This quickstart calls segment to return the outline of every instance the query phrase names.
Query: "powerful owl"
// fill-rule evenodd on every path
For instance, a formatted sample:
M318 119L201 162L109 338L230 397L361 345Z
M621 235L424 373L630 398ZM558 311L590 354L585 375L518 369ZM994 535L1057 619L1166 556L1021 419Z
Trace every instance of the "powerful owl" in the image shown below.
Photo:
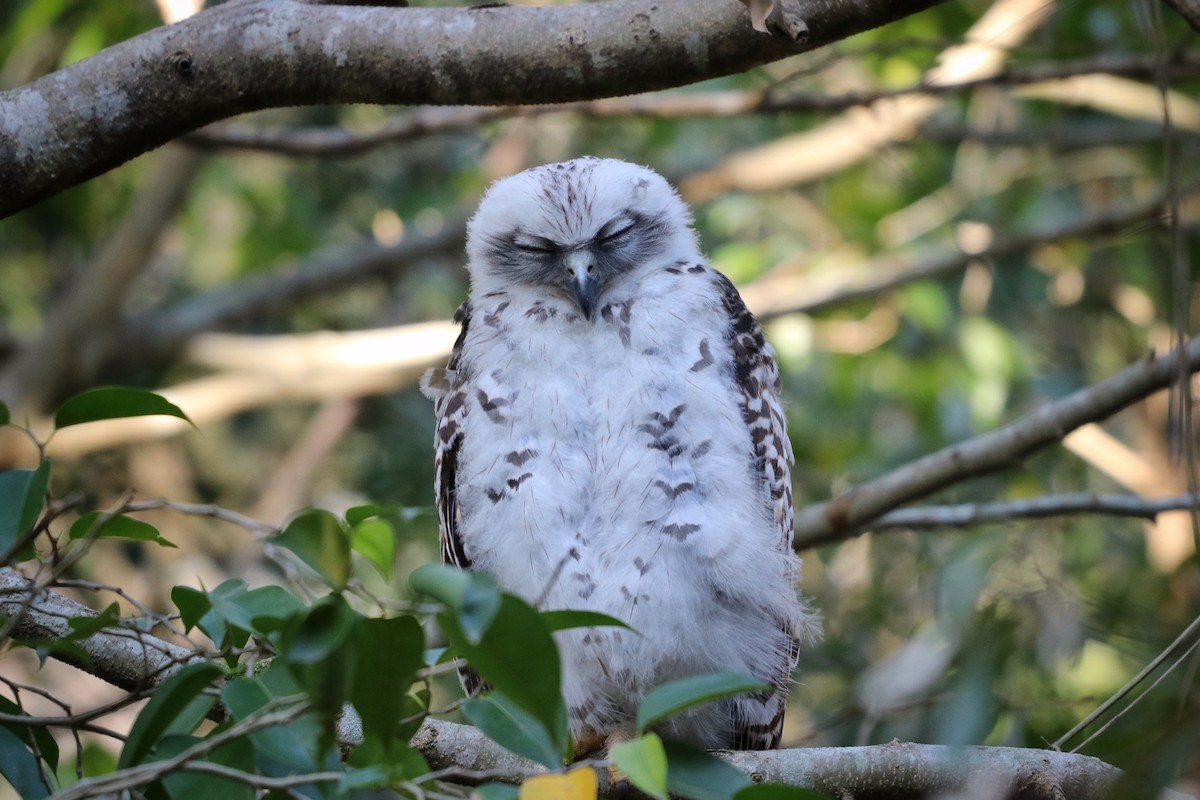
M534 168L493 184L468 226L470 297L456 315L463 327L446 370L428 372L422 387L436 401L436 490L445 561L494 576L500 586L545 609L590 609L616 617L634 629L600 628L559 632L564 696L576 742L598 742L632 732L638 704L647 691L668 680L720 671L746 673L774 686L774 691L715 701L671 718L659 728L662 734L707 748L763 749L778 746L789 679L801 641L818 634L818 623L795 593L799 561L792 552L791 446L787 437L775 356L733 285L701 256L688 209L664 179L649 169L616 160L585 158Z

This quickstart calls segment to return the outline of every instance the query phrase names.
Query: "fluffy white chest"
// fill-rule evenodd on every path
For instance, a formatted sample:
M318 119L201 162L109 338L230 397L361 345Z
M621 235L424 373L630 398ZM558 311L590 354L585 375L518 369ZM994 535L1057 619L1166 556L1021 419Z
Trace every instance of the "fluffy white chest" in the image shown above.
M564 664L564 689L574 717L602 721L631 712L616 705L636 702L640 694L661 680L720 669L754 673L762 671L762 655L786 647L784 631L795 612L794 557L782 551L768 493L755 466L750 432L743 418L725 332L730 324L703 266L677 279L664 272L636 287L636 297L607 298L590 322L567 302L506 292L476 299L460 368L471 383L457 476L462 542L473 567L493 574L503 586L546 608L590 608L626 621L638 634L606 629L560 635Z

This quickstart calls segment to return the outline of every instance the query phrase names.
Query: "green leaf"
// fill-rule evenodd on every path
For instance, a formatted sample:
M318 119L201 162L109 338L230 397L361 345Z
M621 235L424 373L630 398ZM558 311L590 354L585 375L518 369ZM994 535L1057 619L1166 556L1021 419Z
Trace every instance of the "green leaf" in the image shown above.
M747 776L729 763L704 750L682 742L668 741L664 743L668 764L667 783L671 794L699 800L729 800L739 791L752 783Z
M255 793L254 788L241 781L221 776L183 770L177 770L164 777L162 783L168 798L186 798L190 800L253 800ZM202 761L217 764L250 773L254 772L253 747L247 739L239 738L231 741L203 757ZM171 757L200 742L199 737L183 736L169 736L163 738L155 754L158 760Z
M460 609L468 586L472 583L473 574L455 567L438 563L429 563L417 567L409 577L410 586L417 593L430 596L456 611Z
M418 621L413 616L402 616L389 619L358 619L353 642L356 652L355 671L350 700L362 719L364 735L378 737L388 749L396 733L398 721L405 716L406 700L415 674L422 665L424 633Z
M287 659L290 663L311 664L328 659L344 647L347 640L354 631L357 615L340 596L330 595L318 601L303 614L296 617L283 638Z
M388 781L388 773L384 768L376 766L347 771L337 785L337 792L341 794L349 791L377 788L386 788Z
M166 732L173 729L178 718L191 710L193 701L206 689L225 674L224 670L215 663L205 662L188 665L168 679L153 692L149 701L139 714L126 741L118 763L120 768L127 768L143 762Z
M74 425L101 420L141 416L163 415L175 417L192 424L190 419L181 409L158 394L149 391L129 387L110 386L91 389L75 395L64 402L56 412L54 420L55 428L60 429Z
M163 546L175 548L175 544L164 538L154 526L142 521L123 515L112 515L105 512L94 511L83 515L72 524L67 535L72 540L84 538L121 538L142 541L153 541Z
M356 526L369 519L376 518L387 515L396 513L396 506L380 504L370 503L349 508L345 513L345 519L350 526Z
M616 618L600 612L585 610L551 610L540 612L543 622L551 632L570 629L592 627L619 627L632 630L629 625Z
M734 796L734 800L833 800L830 795L812 789L776 784L763 783L765 784L753 784L741 790Z
M313 715L305 715L285 725L277 725L253 731L249 737L256 751L256 763L270 765L273 774L299 773L312 770L316 767L317 741L320 732ZM235 720L242 720L275 699L299 693L302 689L287 669L280 669L276 662L259 676L245 677L229 681L222 690L221 700Z
M52 773L57 770L59 755L59 748L57 742L51 734L44 727L23 727L19 725L15 725L10 729L22 739L32 751L35 744L36 751L47 765ZM27 716L23 708L7 698L0 696L0 712L21 716ZM0 756L0 764L4 760Z
M68 622L71 632L65 639L69 640L77 640L89 637L105 628L120 627L121 623L120 606L114 602L99 613L93 616L85 616L69 619Z
M430 595L439 600L456 612L459 625L471 644L478 644L493 621L501 606L501 593L493 578L485 574L468 572L454 567L438 564L426 564L415 570L410 577L410 585L418 592Z
M395 532L390 522L376 517L352 523L351 536L351 548L365 557L373 563L384 577L390 580L394 574L394 565L396 550Z
M269 606L272 597L277 597L284 603L283 596L287 594L292 602L288 605L293 611L300 608L300 602L279 587L265 587L259 590L248 591L245 582L240 579L228 579L211 591L199 591L185 587L175 587L172 591L172 599L180 610L187 631L193 626L197 627L207 635L221 648L231 643L237 645L243 644L252 632L257 632L254 620L265 615L262 606Z
M333 743L336 721L349 692L356 653L347 646L359 617L340 595L330 595L320 600L290 622L283 636L283 658L308 694L321 728L320 748Z
M465 718L499 744L514 753L537 762L551 769L562 767L564 752L549 735L545 726L537 719L522 709L497 690L486 695L466 700L462 708Z
M615 765L626 775L634 786L646 794L658 800L668 800L667 785L668 765L666 753L660 738L655 733L648 733L638 738L615 745L610 750L610 757Z
M4 402L0 401L0 426L7 425L11 419L9 410L7 406Z
M650 726L680 711L715 699L748 692L771 692L773 687L749 676L736 673L723 672L694 676L669 682L654 689L643 698L638 711L637 726L639 732L644 731Z
M0 725L0 773L11 784L17 795L25 800L39 800L48 796L50 792L49 787L44 783L37 759L19 734L6 725Z
M43 507L51 469L51 461L43 460L36 470L10 470L0 471L0 555L6 553L33 528ZM22 558L33 554L19 554Z
M180 612L181 618L186 632L190 632L198 624L205 614L212 610L212 605L206 592L180 585L172 588L170 596L172 601Z
M270 539L273 544L284 547L292 552L336 590L345 589L350 573L350 546L348 533L340 520L329 512L319 509L310 509L302 512L291 520L280 533Z
M517 800L519 793L519 787L515 785L495 782L483 784L477 787L472 791L472 795L480 800Z
M442 630L458 654L466 659L491 685L541 722L555 743L559 752L565 751L567 737L565 708L561 696L561 675L559 658L554 641L537 611L514 595L502 594L499 611L478 644L473 643L460 625L458 615L444 611L438 618Z

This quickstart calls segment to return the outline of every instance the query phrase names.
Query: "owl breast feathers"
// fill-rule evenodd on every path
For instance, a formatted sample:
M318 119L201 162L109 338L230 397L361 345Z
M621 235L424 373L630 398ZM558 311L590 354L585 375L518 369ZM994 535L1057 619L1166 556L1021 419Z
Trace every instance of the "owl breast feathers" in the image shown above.
M559 632L564 694L576 740L630 733L644 693L668 680L720 671L747 673L775 687L775 691L715 701L671 718L660 727L661 734L708 748L763 749L778 746L788 683L800 642L819 635L819 624L795 594L799 559L792 553L791 447L787 436L774 353L732 284L701 256L687 208L659 174L621 161L586 158L529 170L493 184L467 228L471 296L458 313L463 328L447 368L429 372L422 387L436 401L436 489L444 560L492 575L502 587L546 608L589 609L615 616L634 629L598 628Z

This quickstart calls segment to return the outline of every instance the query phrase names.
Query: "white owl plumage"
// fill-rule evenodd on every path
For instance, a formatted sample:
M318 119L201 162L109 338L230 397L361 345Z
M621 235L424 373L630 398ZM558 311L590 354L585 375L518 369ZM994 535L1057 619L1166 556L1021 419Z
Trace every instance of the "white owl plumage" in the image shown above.
M649 169L611 159L585 158L534 168L493 184L467 228L471 296L458 313L463 328L447 369L429 372L422 387L436 401L437 495L445 560L493 575L502 587L546 608L593 609L625 621L634 631L600 627L557 633L563 667L563 691L576 741L595 741L632 732L638 704L647 691L668 680L719 671L747 673L775 686L775 692L718 700L667 720L660 732L708 748L764 749L778 745L789 678L801 641L819 635L819 623L795 594L799 560L792 552L791 448L786 433L774 353L732 285L701 256L688 209L663 178Z

